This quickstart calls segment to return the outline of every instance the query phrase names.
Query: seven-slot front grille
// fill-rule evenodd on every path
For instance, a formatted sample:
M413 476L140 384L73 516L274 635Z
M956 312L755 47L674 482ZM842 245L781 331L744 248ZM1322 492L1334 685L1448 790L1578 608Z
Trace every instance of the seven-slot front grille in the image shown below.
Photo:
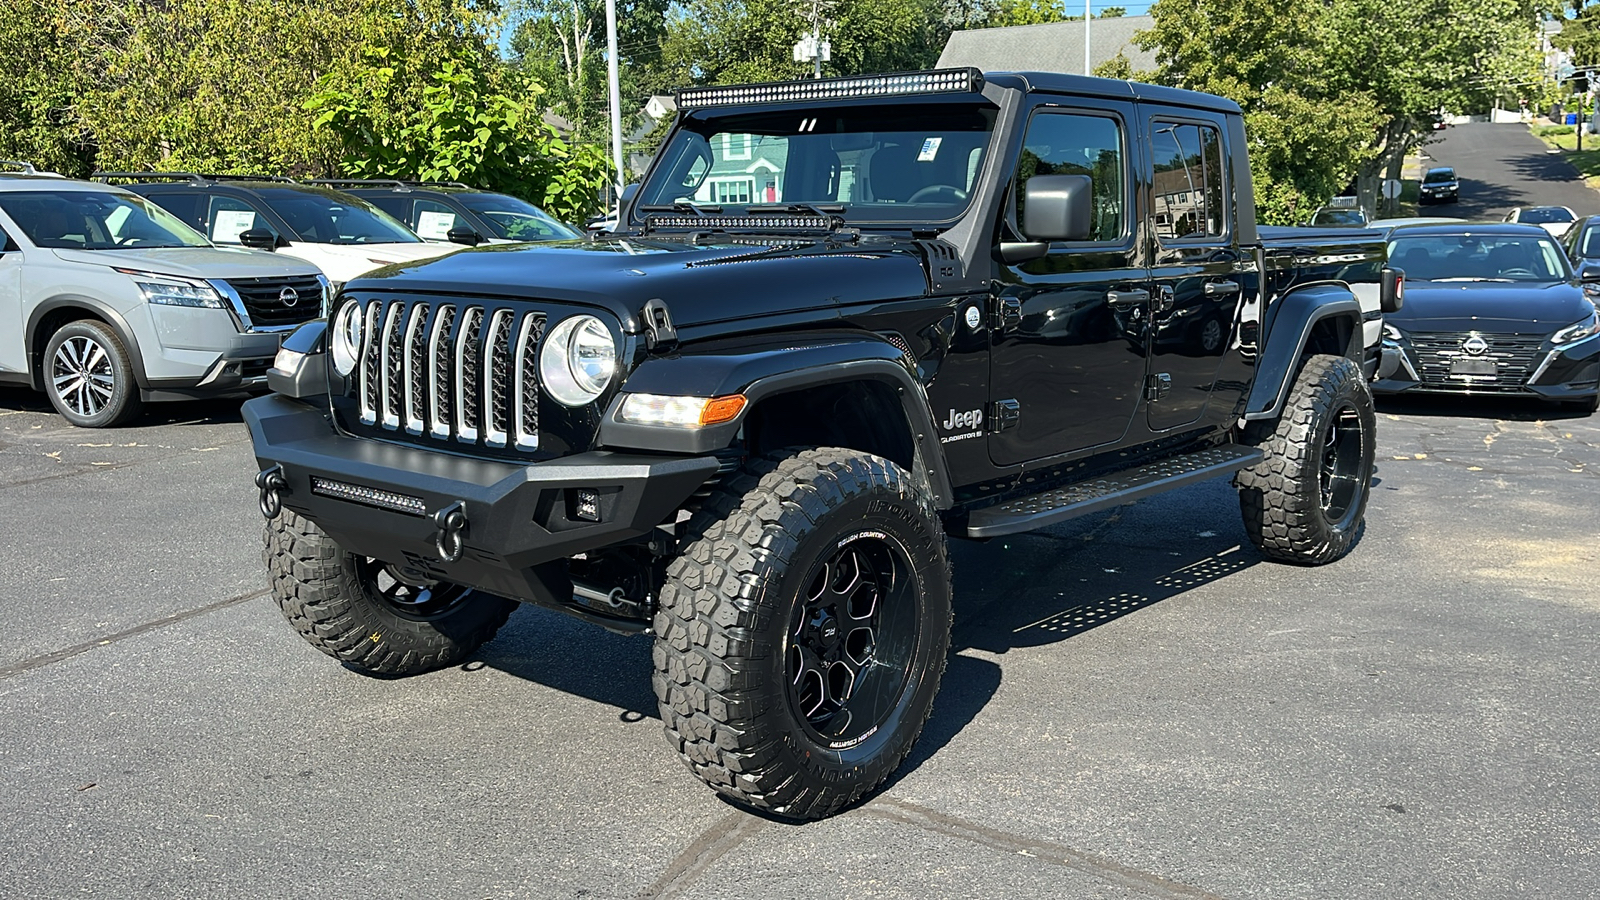
M538 448L539 415L538 348L544 334L545 314L476 305L403 300L362 302L363 342L354 378L361 424L409 434L489 447L532 451Z
M1476 334L1487 346L1478 354L1469 353L1464 347L1474 333L1412 333L1410 338L1418 371L1423 383L1431 386L1463 389L1511 389L1523 387L1541 358L1545 335L1511 334ZM1451 370L1456 360L1489 360L1495 363L1495 374L1456 374Z
M253 325L259 327L271 327L300 324L320 315L323 298L321 282L313 276L236 278L225 281L240 297Z

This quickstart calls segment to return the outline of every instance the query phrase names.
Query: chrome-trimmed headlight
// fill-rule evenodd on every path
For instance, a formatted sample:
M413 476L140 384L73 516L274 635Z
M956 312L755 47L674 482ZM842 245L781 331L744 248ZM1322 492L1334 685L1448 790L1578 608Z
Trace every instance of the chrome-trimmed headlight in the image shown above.
M131 276L145 302L160 305L196 308L223 309L227 306L219 292L210 284L203 280L164 275L123 268L114 268L117 272Z
M596 400L609 385L617 370L617 349L610 332L598 318L590 315L578 315L567 318L555 326L546 337L540 352L539 369L542 386L557 401L569 407L583 406Z
M1600 312L1592 313L1589 318L1559 330L1552 335L1551 342L1556 345L1567 344L1593 336L1600 332Z
M329 345L335 372L342 377L349 377L358 363L363 337L364 320L360 303L350 302L341 308L332 324Z

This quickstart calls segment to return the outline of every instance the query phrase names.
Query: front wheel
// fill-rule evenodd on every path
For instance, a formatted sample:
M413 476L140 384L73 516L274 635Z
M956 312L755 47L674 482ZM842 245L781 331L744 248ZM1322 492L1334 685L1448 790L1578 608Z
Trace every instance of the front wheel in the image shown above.
M418 674L460 662L494 636L518 603L457 585L431 580L422 574L346 551L312 522L284 509L266 527L264 555L274 599L292 626L316 649L358 670L375 675L398 676Z
M740 803L792 819L814 819L834 814L883 782L908 754L930 713L945 664L951 625L950 569L943 533L927 489L896 464L877 456L825 447L772 457L751 465L713 498L691 526L691 542L670 567L655 620L654 685L667 736L694 773L720 793Z
M56 411L74 425L85 428L111 427L128 421L140 412L142 402L129 354L113 331L101 322L85 319L69 323L54 333L46 345L44 359L45 390Z
M1376 422L1373 399L1358 365L1343 356L1317 355L1307 360L1277 421L1250 422L1243 439L1266 452L1262 461L1236 475L1245 528L1254 544L1269 558L1304 565L1320 565L1343 557L1356 542L1363 525L1374 461Z

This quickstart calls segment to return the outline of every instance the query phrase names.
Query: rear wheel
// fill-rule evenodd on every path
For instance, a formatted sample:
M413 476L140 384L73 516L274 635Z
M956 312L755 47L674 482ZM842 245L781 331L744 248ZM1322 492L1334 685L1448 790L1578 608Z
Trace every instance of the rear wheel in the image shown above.
M926 721L944 669L951 623L950 574L943 533L928 492L905 471L881 457L826 447L756 462L711 500L691 527L695 536L669 570L655 622L655 690L668 737L697 777L732 800L789 818L809 819L832 815L882 783L906 756Z
M1243 441L1265 450L1264 460L1236 475L1246 532L1265 556L1282 561L1315 566L1343 557L1355 543L1363 525L1375 453L1376 419L1372 397L1358 366L1348 358L1321 354L1307 360L1277 421L1252 423L1246 430Z
M264 555L274 598L285 616L305 640L325 654L367 673L392 676L413 675L458 663L491 639L516 607L516 602L444 582L368 557L347 552L311 522L286 509L267 524Z
M57 330L47 343L44 358L44 382L46 393L57 412L77 427L92 428L111 427L128 421L140 412L142 404L129 354L113 331L100 322L85 319L72 322Z

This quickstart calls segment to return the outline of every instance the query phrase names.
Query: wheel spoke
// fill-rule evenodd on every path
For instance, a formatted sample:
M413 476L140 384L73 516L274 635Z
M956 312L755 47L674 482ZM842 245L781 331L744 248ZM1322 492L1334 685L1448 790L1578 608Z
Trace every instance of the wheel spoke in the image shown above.
M106 360L106 355L104 350L98 343L89 345L88 358L84 361L83 366L86 370L93 370L102 362Z

